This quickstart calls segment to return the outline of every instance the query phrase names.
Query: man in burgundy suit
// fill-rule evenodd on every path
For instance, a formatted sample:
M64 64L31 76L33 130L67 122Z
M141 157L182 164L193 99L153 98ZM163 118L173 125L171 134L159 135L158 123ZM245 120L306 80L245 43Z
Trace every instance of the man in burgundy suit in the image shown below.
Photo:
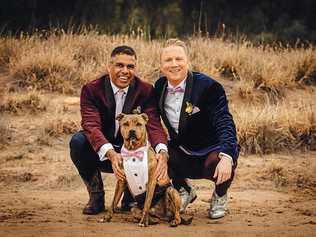
M223 217L225 215L227 202L227 191L233 179L239 152L239 147L236 136L236 130L233 118L228 109L228 102L223 88L218 82L204 74L197 72L193 72L189 70L189 60L186 45L182 41L175 39L167 40L166 47L163 48L160 59L160 68L163 76L156 81L155 86L156 95L159 102L159 109L162 118L168 130L170 138L168 145L170 158L168 162L169 171L175 188L179 190L182 201L182 205L180 211L184 212L188 204L193 202L196 198L196 194L194 188L187 183L187 178L196 179L209 179L215 182L215 189L212 195L210 208L208 213L210 218L214 219Z
M83 210L83 214L97 214L104 211L104 189L100 171L107 172L114 172L117 179L125 179L124 173L121 169L122 158L119 152L123 142L119 129L118 124L115 118L119 113L132 113L135 109L148 115L149 119L147 126L149 141L157 153L158 165L156 172L156 178L163 178L167 173L167 142L165 133L161 125L156 102L155 102L153 86L140 80L136 75L137 58L134 50L127 46L119 46L114 49L111 54L111 59L107 68L110 75L105 75L84 85L81 92L81 97L80 104L83 130L73 135L70 142L70 156L86 186L89 194L89 201ZM122 209L128 210L133 199L126 189L122 202Z

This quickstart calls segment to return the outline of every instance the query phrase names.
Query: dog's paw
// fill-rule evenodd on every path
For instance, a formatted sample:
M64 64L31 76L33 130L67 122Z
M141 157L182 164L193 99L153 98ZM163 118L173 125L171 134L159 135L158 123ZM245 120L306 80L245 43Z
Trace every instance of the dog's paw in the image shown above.
M149 225L149 215L147 214L148 215L143 215L143 216L138 225L141 227L148 227Z
M193 217L194 216L182 214L181 217L181 224L184 225L190 225L192 223Z
M175 220L171 220L169 224L170 227L177 227L179 223L174 219Z
M105 216L97 222L101 223L110 222L111 222L112 216L110 215L106 216Z

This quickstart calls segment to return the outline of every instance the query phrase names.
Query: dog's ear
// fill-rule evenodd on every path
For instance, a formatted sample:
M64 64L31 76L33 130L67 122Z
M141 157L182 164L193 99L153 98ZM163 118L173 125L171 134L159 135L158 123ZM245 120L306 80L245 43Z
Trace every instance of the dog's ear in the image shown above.
M121 113L117 115L116 120L120 121L125 115L124 113Z
M147 123L149 119L147 114L145 113L140 114L142 117L146 122Z

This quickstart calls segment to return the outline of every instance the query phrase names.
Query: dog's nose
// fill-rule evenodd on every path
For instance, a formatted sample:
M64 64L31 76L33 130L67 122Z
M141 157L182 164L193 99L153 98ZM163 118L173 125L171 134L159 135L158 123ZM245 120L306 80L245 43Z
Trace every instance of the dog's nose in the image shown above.
M129 133L129 138L136 138L136 131L134 130L130 130Z

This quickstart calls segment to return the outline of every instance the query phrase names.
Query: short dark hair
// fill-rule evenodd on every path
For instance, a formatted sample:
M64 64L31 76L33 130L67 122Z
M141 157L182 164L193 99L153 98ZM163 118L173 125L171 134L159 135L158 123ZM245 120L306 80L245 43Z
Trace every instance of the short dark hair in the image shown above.
M134 56L136 60L137 58L136 53L133 48L130 47L125 45L121 45L123 46L119 46L113 49L113 51L111 53L111 57L113 57L119 54L124 54L132 56Z

